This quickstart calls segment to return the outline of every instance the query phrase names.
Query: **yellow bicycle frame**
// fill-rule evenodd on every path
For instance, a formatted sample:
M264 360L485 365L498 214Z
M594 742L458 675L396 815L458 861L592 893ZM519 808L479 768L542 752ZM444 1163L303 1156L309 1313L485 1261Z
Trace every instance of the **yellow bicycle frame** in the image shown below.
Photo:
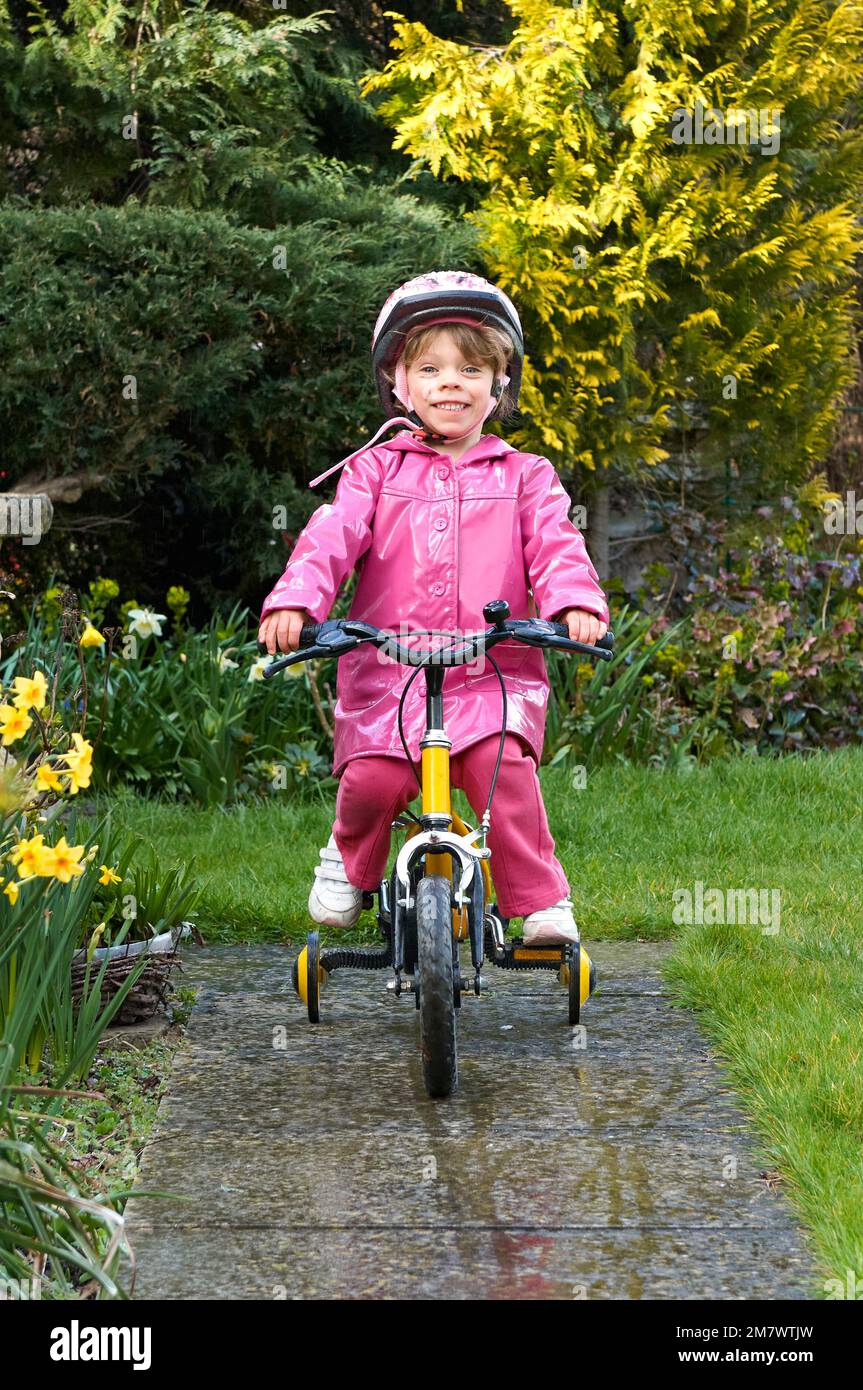
M469 835L469 828L451 806L450 751L448 741L429 743L421 742L421 814L445 818L455 834ZM431 875L440 875L452 881L452 860L450 854L426 854L426 872ZM453 933L459 941L465 939L468 932L467 910L453 908ZM486 904L490 903L492 896L492 881L487 861L481 860L480 864L483 880ZM408 839L419 830L414 824L408 834Z

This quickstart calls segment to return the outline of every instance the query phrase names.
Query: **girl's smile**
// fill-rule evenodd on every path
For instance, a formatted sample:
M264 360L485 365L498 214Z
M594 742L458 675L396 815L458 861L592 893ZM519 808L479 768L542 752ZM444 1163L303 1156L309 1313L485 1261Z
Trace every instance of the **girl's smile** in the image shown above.
M460 437L441 447L447 452L462 453L479 440L490 399L493 380L492 367L465 360L447 329L442 328L433 341L433 345L407 368L408 387L421 419L438 433L446 434L452 431Z

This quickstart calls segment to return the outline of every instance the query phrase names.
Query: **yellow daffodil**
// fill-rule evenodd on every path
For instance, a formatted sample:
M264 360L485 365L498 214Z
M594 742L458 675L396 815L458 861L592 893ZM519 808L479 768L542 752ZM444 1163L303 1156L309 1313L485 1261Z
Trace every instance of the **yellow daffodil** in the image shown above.
M3 888L3 892L8 898L10 903L14 905L17 901L19 894L19 888L17 884L14 880L12 880Z
M92 774L92 759L93 751L92 746L84 739L80 733L76 732L72 736L74 748L61 756L69 771L69 782L68 791L70 795L74 795L82 788L89 787Z
M69 779L67 789L67 795L72 796L77 795L78 791L89 787L91 782L92 770L89 764L81 764L80 766L69 770Z
M83 765L76 769L70 769L69 776L69 781L67 789L67 795L72 796L77 795L79 790L88 788L91 782L92 770L89 765Z
M17 676L12 683L14 688L17 692L13 702L18 709L25 710L31 707L40 711L46 703L47 679L43 672L37 670L31 678Z
M45 846L43 833L39 833L26 840L20 840L9 854L10 861L18 866L18 874L21 879L33 876L49 876L52 871L49 865L52 855L50 848Z
M59 774L56 769L49 764L44 763L37 769L35 781L38 789L42 791L46 790L61 791L63 785Z
M61 882L68 883L73 876L77 876L83 874L83 868L78 861L83 853L83 845L71 847L67 843L65 835L51 851L52 859L50 873Z
M9 746L23 736L32 723L30 718L23 708L3 703L0 707L0 730L2 730L2 746Z
M84 632L79 640L80 647L88 647L104 645L105 641L104 637L92 623L88 622Z
M101 871L99 882L104 885L112 883L120 882L121 878L110 868L103 863L100 867Z
M72 733L73 752L67 752L64 756L67 762L73 758L81 762L92 763L93 747L79 732Z

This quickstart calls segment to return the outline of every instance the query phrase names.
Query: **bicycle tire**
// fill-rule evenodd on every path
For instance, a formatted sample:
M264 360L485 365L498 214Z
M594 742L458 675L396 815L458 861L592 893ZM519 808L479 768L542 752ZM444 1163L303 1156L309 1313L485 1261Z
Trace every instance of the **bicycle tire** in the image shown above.
M433 1098L443 1098L451 1094L458 1082L456 1027L454 1000L452 919L451 910L451 885L448 879L434 875L421 878L416 889L416 908L421 1058L424 1083L428 1095Z
M320 934L316 929L307 934L307 974L306 985L308 1018L311 1023L318 1023L320 1019Z
M580 999L581 955L580 941L573 944L569 966L569 992L568 996L569 1012L568 1016L570 1026L577 1026L580 1021L581 997Z

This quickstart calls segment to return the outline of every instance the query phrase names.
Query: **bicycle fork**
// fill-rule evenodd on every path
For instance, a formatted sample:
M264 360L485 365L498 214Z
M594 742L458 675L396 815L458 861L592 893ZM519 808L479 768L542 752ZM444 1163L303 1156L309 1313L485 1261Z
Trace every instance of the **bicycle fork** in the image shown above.
M457 942L469 936L475 974L474 991L479 994L479 971L482 961L483 939L483 903L490 894L490 877L486 861L491 851L474 843L483 834L482 830L470 831L451 806L450 751L452 744L443 727L443 683L446 667L430 664L424 670L426 685L426 726L421 742L421 829L410 834L396 860L396 901L393 905L393 918L416 908L411 886L419 860L424 859L424 871L427 876L440 876L453 882L453 866L457 866L459 877L452 908L454 964L457 965ZM396 993L400 993L398 977L404 954L399 948L401 933L394 931L396 946Z

